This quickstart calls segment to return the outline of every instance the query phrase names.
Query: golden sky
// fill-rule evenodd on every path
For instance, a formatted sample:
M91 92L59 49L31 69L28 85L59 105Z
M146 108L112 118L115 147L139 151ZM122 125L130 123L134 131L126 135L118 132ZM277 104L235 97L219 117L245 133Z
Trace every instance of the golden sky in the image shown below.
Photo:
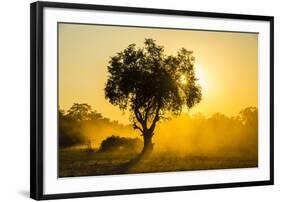
M179 49L183 47L189 50L193 50L196 60L195 64L196 74L202 87L202 101L197 105L191 109L190 113L196 113L200 112L207 116L209 116L216 112L220 112L230 116L235 115L242 109L251 106L258 107L258 34L246 33L215 32L207 31L161 29L127 27L72 24L59 24L59 102L60 108L68 110L74 102L81 103L88 103L96 110L112 120L117 120L124 123L128 123L128 114L123 114L118 107L111 105L105 98L104 93L104 89L107 77L107 66L110 56L114 56L117 52L121 51L131 43L135 43L138 47L143 47L144 38L153 38L159 45L163 45L165 50L165 54L175 54Z

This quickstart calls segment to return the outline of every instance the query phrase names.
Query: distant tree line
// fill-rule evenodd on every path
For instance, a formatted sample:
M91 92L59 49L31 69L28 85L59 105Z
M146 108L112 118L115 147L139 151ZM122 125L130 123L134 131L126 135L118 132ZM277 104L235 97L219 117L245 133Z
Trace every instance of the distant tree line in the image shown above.
M112 122L107 118L103 117L102 114L92 109L90 105L83 103L84 104L74 103L70 109L66 111L62 110L64 109L59 109L58 113L59 115L59 146L63 148L64 147L68 147L86 143L89 142L88 137L83 134L83 126L86 124L97 123L97 122L109 124L120 124L117 122Z
M208 149L220 151L245 151L249 155L257 155L258 137L258 109L255 107L247 107L239 112L236 116L229 117L221 113L216 113L207 118L203 114L191 115L184 115L180 117L176 117L168 121L161 123L160 128L155 132L157 133L155 141L161 142L156 149L165 150L181 150L185 149L191 151L205 153ZM89 139L101 138L96 148L101 152L120 151L139 151L143 146L143 141L131 135L134 131L130 125L124 125L104 117L99 113L92 109L90 105L74 103L70 109L66 111L59 109L59 144L60 148L64 148L79 145L86 145L90 143ZM94 132L90 133L84 130L86 126L95 128ZM127 131L126 138L123 131Z
M211 117L206 117L200 113L192 115L185 114L185 115L178 117L160 125L155 138L155 141L160 142L161 140L161 144L157 145L157 150L160 151L179 152L193 154L204 154L209 155L213 154L218 155L234 155L238 156L241 155L251 158L257 158L258 146L258 109L255 107L247 107L234 116L227 116L221 113L214 113ZM160 136L164 134L164 137Z

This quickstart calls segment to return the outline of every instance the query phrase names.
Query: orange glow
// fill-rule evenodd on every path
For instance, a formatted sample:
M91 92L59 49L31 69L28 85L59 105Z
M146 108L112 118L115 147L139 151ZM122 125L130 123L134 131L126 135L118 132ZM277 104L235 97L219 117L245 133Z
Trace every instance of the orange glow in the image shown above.
M68 109L74 102L87 103L106 117L125 123L129 123L129 114L121 112L118 108L111 105L104 97L104 89L107 76L107 65L110 57L127 47L130 43L135 43L139 46L143 46L144 38L151 38L155 39L157 43L164 46L165 50L165 54L174 54L182 47L194 51L196 75L202 87L202 101L189 112L194 113L200 112L208 116L216 112L221 112L227 115L235 115L242 109L249 106L257 106L258 104L258 35L256 34L182 30L176 30L122 27L86 25L60 24L59 27L59 104L61 108Z

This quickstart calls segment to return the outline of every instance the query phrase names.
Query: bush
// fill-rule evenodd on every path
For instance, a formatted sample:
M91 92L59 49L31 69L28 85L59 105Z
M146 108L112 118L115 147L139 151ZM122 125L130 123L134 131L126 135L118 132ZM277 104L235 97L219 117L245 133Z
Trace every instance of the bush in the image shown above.
M134 152L140 150L142 147L142 142L140 139L136 138L128 138L113 135L102 141L99 151L106 152L110 151L111 152L119 151Z

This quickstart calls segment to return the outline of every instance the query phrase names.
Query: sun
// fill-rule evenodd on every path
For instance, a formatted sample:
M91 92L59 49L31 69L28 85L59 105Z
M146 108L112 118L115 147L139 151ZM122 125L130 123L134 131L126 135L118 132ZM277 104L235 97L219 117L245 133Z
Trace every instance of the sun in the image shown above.
M196 70L195 68L196 77L198 78L198 82L204 91L208 90L208 91L212 90L210 88L210 82L209 82L210 80L208 75L206 71L207 70L201 67L203 66L197 65ZM209 91L208 93L210 93Z
M198 79L198 82L205 91L208 86L207 83L207 77L206 73L203 68L200 68L202 67L198 65L195 71L196 78ZM188 82L186 76L187 75L182 74L179 79L179 83L183 85L186 85Z
M186 76L185 75L181 75L180 82L185 85L187 83Z

